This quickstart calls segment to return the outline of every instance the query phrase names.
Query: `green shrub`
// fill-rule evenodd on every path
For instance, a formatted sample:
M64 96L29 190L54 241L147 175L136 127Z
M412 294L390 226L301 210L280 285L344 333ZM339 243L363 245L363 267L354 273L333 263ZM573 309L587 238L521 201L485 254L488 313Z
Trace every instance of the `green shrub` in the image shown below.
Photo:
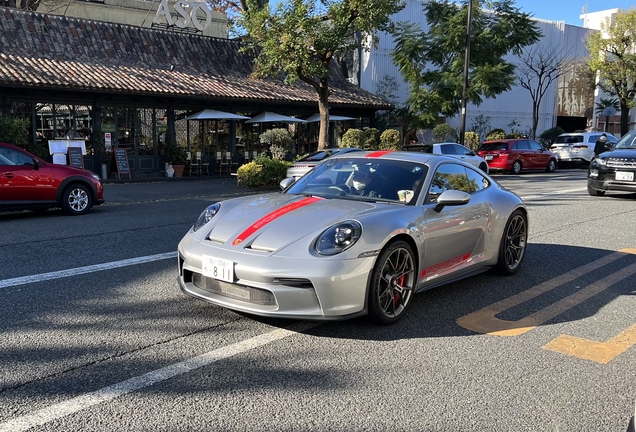
M368 151L377 150L379 149L380 139L380 133L378 129L374 128L368 128L363 131L363 143L361 148Z
M458 141L458 136L457 131L453 127L448 124L440 124L434 127L432 131L432 134L436 142L445 142L449 141L456 142Z
M480 145L480 138L478 133L474 132L465 132L464 139L464 145L471 150L474 151L478 149Z
M28 119L12 119L7 116L0 116L0 141L12 144L24 149L37 156L45 160L50 156L48 148L46 144L41 142L35 143L31 143L29 140L29 129L31 124Z
M237 173L238 185L247 188L270 187L276 186L285 178L287 169L291 164L288 162L261 156L260 155L257 159L238 168Z
M290 149L293 140L288 130L284 128L275 128L266 131L259 136L259 142L270 145L269 149L274 159L282 160Z
M381 133L380 140L380 144L379 149L384 150L401 150L402 146L400 140L400 133L393 129L388 129Z
M487 141L505 139L506 135L506 133L503 129L497 128L498 129L493 129L487 134L486 139Z
M518 132L512 132L508 134L506 134L505 138L508 139L516 139L523 138L524 135L522 133Z
M538 136L540 142L544 147L548 147L555 141L557 137L566 132L562 128L557 126L546 130Z
M343 135L341 140L340 147L345 148L351 147L354 148L362 148L364 141L364 135L363 131L353 128L347 130Z
M187 160L187 153L185 148L178 145L168 144L164 150L164 156L165 162L171 163L173 165L185 165Z

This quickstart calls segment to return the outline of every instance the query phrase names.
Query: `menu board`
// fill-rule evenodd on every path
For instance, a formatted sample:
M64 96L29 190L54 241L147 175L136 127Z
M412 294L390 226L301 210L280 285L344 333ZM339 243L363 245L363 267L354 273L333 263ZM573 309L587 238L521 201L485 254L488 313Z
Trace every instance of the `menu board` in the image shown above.
M68 155L69 163L70 165L75 167L84 168L82 149L81 147L68 147L67 151Z
M121 179L121 175L126 174L131 180L131 176L128 162L127 153L125 148L116 148L114 152L115 161L117 169L118 174L118 178Z

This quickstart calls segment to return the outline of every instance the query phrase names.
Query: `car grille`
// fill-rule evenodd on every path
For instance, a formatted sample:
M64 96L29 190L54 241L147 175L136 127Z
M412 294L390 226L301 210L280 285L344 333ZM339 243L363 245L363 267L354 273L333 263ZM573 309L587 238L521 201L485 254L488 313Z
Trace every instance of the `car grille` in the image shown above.
M636 168L636 158L608 158L607 162L607 166L613 168Z
M192 283L199 288L212 293L218 295L255 304L261 305L272 306L276 305L276 301L272 292L262 289L229 283L210 278L197 273L192 273Z

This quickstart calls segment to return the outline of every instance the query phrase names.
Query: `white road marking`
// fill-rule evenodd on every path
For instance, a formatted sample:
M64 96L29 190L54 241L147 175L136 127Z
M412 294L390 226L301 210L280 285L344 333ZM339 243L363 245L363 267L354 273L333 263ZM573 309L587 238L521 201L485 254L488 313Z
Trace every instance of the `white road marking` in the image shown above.
M521 196L521 197L524 201L527 200L538 199L553 196L567 194L580 192L587 191L587 189L585 188L575 188L577 189L562 190L564 191L549 192L538 194L525 196Z
M68 277L111 269L124 267L167 259L173 259L177 257L177 251L160 254L152 255L129 259L94 265L77 268L27 276L3 280L0 280L0 288L5 288L18 285L21 285Z
M285 329L279 329L221 348L200 355L127 380L39 410L11 420L0 423L0 432L15 432L24 431L47 423L75 413L79 411L111 400L123 395L142 389L214 363L302 332L322 324L303 322L291 326Z

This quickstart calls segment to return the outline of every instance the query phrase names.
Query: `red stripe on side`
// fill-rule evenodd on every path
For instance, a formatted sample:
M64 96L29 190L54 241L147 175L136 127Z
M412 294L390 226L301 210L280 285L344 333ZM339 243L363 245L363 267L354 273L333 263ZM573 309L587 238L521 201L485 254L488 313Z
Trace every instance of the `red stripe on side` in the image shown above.
M378 158L388 153L391 153L391 151L376 151L364 156L367 158Z
M472 253L468 253L461 256L449 259L449 260L439 263L422 270L420 276L420 277L424 277L428 274L435 273L442 270L450 268L462 262L467 261L471 257Z
M297 201L293 202L282 207L274 211L263 217L249 227L238 236L232 243L233 246L238 245L254 233L264 226L287 213L321 200L323 198L313 197L307 197Z

